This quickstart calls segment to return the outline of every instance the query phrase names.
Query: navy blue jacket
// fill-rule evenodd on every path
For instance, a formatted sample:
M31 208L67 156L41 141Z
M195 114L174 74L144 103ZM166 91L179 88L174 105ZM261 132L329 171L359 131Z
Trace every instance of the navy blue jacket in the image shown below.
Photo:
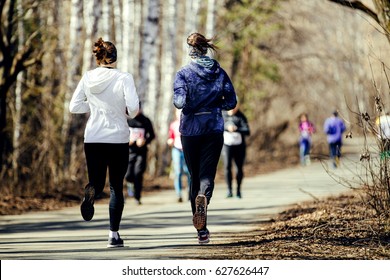
M214 65L210 68L203 67L197 63L193 62L185 66L177 72L174 83L174 95L173 102L176 108L182 109L182 113L179 130L182 136L192 136L216 133L223 133L224 129L224 121L222 115L222 110L229 110L235 108L237 101L235 91L231 81L227 74L220 66L218 62L214 60Z

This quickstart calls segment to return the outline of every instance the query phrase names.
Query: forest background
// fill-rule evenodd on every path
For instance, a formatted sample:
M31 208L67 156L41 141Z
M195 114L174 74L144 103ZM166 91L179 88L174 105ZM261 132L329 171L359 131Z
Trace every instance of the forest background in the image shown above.
M318 130L313 139L313 157L324 157L327 153L326 139L322 131L322 123L336 108L347 123L348 130L359 135L359 116L363 111L375 116L375 97L380 95L385 106L389 99L386 73L389 63L389 41L386 34L388 15L379 11L389 11L390 1L378 0L367 1L295 0L182 0L22 0L1 0L0 53L0 191L3 196L37 196L81 192L86 179L86 169L83 148L83 134L87 115L70 115L68 107L71 96L82 74L96 66L91 51L93 42L100 37L116 44L118 51L118 69L132 73L145 113L153 122L158 137L150 146L148 174L152 177L168 176L170 168L170 151L166 143L169 123L173 119L172 86L175 72L188 61L185 39L191 33L197 31L215 37L219 50L214 56L231 77L239 98L242 111L248 116L251 132L248 142L247 165L255 168L265 165L272 160L298 162L298 116L306 112ZM358 11L351 9L353 3L364 3L366 10L354 6ZM343 7L332 2L348 2L351 7ZM377 11L379 18L369 14L370 10Z

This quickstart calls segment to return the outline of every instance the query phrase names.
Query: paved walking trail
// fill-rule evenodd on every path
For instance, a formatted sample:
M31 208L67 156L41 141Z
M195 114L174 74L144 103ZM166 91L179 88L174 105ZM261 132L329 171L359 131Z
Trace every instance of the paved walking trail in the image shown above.
M164 191L144 197L142 206L136 206L133 200L126 200L120 232L125 242L125 248L107 249L108 227L108 203L95 205L95 216L91 222L84 222L80 216L79 207L72 207L57 211L37 212L20 215L0 217L0 259L5 260L26 259L55 260L92 259L114 259L118 260L129 259L191 259L194 253L199 253L200 247L197 243L196 233L192 225L189 203L177 203L173 187L171 191ZM217 184L208 212L208 222L212 237L211 245L218 249L218 244L225 244L231 242L230 233L247 232L255 228L258 223L269 220L272 216L292 204L313 199L312 195L319 198L348 191L346 187L339 184L331 178L320 162L314 162L309 167L296 167L250 178L245 178L243 188L243 196L241 200L235 198L225 199L226 190L224 184ZM333 172L344 177L353 177L356 171L358 159L356 153L362 146L355 140L345 145L345 151L354 151L355 155L347 155L343 160L344 166Z

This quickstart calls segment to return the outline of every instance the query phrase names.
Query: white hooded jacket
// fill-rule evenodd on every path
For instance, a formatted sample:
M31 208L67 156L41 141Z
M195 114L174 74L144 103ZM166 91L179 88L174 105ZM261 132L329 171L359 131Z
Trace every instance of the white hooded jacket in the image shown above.
M69 109L71 113L81 114L90 112L84 135L84 143L127 143L129 140L129 128L127 123L126 108L131 118L135 117L139 109L139 100L132 75L115 69L99 67L85 73L79 83L74 93L70 102Z

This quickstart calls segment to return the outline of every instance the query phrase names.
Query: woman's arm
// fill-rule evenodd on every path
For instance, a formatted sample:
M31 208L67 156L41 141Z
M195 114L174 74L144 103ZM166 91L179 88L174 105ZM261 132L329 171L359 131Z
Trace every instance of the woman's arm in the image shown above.
M139 99L138 95L136 91L135 84L132 75L128 74L124 79L123 82L124 94L127 110L128 115L132 118L133 118L137 115L139 108Z
M74 92L69 105L69 111L72 113L79 114L86 113L90 112L90 109L84 89L84 76L83 76Z

